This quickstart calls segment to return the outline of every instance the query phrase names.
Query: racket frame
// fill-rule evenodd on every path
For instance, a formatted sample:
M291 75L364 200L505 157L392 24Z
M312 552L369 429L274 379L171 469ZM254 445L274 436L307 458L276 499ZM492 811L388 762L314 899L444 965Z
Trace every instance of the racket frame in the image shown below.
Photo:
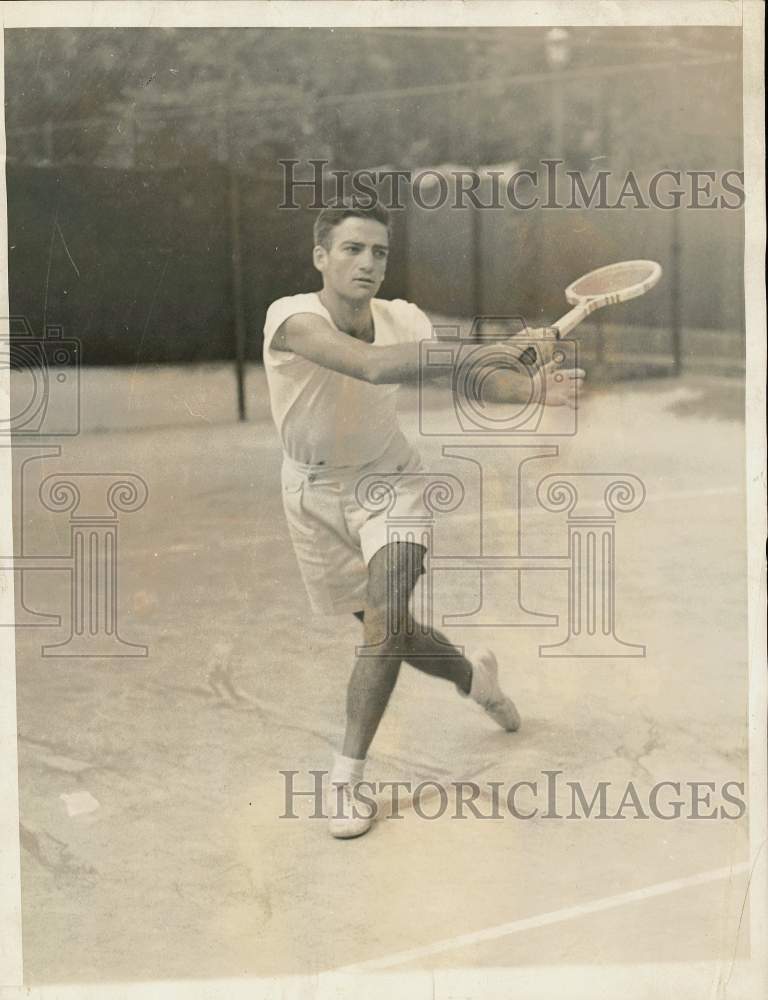
M575 327L596 310L609 305L631 300L644 294L657 284L662 274L662 267L658 262L647 260L633 260L619 262L596 269L578 278L565 289L565 297L574 307L546 330L558 340L568 335ZM617 291L593 295L581 295L575 291L576 286L587 277L611 271L618 267L628 265L648 265L649 271L648 276L641 281Z

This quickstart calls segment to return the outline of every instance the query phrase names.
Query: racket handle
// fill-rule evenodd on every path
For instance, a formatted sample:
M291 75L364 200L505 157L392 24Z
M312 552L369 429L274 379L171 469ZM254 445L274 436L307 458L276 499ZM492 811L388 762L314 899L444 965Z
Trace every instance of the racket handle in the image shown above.
M584 319L594 310L595 306L592 301L580 303L559 319L553 325L557 339L561 339L566 336Z

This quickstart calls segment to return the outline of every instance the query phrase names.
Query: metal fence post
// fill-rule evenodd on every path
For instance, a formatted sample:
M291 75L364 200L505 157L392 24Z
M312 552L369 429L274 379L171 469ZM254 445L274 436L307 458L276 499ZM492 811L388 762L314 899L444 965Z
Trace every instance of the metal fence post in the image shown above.
M229 221L232 292L235 344L235 361L237 388L238 418L241 422L247 420L246 399L245 391L246 329L243 296L242 273L241 216L240 191L240 180L233 160L231 120L228 113L225 121L226 147L226 159L228 178Z

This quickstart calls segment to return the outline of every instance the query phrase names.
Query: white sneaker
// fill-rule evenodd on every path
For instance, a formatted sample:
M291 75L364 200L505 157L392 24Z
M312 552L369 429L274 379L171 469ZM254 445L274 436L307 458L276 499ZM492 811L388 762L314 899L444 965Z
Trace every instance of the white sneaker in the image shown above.
M334 838L349 839L364 835L370 828L373 821L373 811L369 802L360 798L353 784L331 782L326 795L326 808L329 820L329 832Z
M500 688L498 682L498 664L495 654L487 647L475 651L469 658L473 671L469 696L481 706L499 726L509 732L513 732L520 728L521 721L520 716L513 702Z

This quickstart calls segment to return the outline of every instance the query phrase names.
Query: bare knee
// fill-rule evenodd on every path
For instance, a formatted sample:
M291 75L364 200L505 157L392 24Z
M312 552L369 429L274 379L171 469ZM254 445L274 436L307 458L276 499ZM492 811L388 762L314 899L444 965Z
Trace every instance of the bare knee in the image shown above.
M409 656L416 623L409 612L393 617L390 608L368 605L365 610L363 621L364 645L379 656L396 658L399 662Z
M383 650L390 651L393 645L392 640L398 629L392 629L392 620L387 608L368 604L365 609L363 623L363 633L365 644Z
M368 589L363 619L364 627L370 628L370 638L378 643L394 642L411 632L413 623L409 608L410 598L415 584L423 570L422 562L424 553L423 546L408 542L387 544L373 556L368 568Z

